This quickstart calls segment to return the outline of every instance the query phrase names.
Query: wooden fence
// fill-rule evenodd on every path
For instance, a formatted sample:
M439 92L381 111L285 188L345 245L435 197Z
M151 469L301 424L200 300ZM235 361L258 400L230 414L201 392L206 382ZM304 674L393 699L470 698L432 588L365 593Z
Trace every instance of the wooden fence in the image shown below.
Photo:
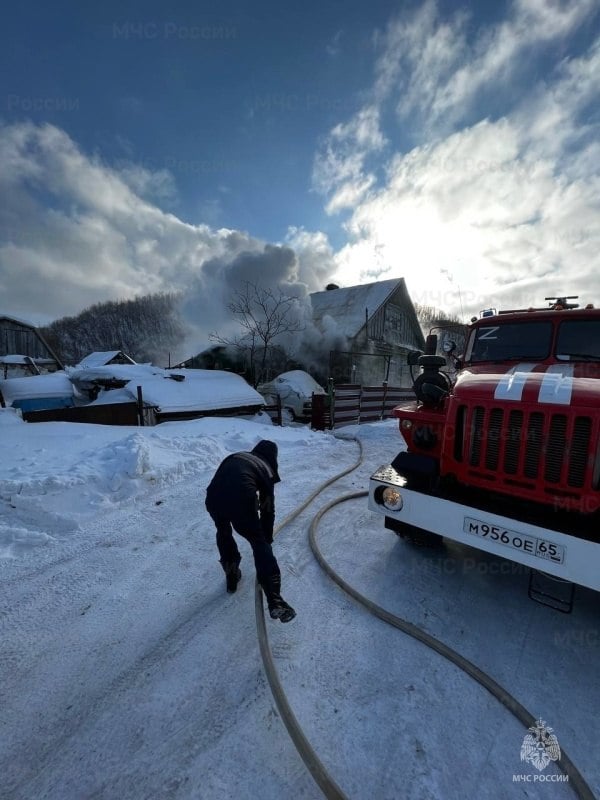
M391 417L393 408L398 405L416 399L412 389L387 386L387 385L363 387L357 384L342 384L334 386L330 395L313 395L313 406L312 428L319 430L346 425L377 421Z
M127 403L92 405L59 409L53 409L30 411L25 411L21 414L26 422L38 422L57 421L114 425L127 425L132 426L156 424L155 411L150 407L143 407L142 417L140 419L140 410L136 401Z

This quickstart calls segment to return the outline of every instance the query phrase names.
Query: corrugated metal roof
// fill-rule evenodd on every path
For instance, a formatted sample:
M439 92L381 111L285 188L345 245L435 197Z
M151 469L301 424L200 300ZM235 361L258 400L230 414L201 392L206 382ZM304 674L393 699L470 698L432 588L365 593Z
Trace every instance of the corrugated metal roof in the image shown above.
M400 279L393 279L355 286L317 292L310 295L313 312L313 318L318 327L324 316L330 316L336 323L338 331L348 338L354 337L365 323L366 315L365 308L368 312L370 319L404 280Z

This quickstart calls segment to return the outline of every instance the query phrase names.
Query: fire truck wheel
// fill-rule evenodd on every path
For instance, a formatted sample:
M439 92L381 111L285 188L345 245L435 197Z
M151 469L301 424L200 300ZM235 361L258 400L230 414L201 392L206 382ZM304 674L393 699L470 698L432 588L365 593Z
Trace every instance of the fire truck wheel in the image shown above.
M395 531L398 536L414 545L421 547L438 548L442 546L443 542L443 537L412 525L404 524L401 529Z

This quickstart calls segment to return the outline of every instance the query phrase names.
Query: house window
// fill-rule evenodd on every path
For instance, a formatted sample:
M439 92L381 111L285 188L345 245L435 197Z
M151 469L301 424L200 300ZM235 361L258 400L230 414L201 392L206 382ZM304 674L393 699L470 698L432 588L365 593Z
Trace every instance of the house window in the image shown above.
M405 340L406 336L407 328L405 316L399 308L388 304L386 311L386 332L391 343L398 344Z

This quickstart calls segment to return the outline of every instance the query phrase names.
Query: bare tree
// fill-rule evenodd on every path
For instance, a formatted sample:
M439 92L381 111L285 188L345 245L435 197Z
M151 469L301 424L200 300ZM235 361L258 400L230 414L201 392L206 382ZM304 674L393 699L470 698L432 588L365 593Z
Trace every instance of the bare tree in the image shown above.
M458 315L451 314L431 306L415 303L414 307L425 337L430 333L435 333L438 337L438 353L444 356L443 345L444 341L451 340L455 342L458 353L463 352L466 341L467 332L467 328Z
M242 288L234 291L228 308L238 321L242 329L241 335L229 339L213 332L208 336L212 341L237 347L248 354L252 382L255 387L265 378L267 365L276 339L302 330L304 326L299 318L293 313L297 300L284 294L280 289L275 290L262 287L246 280Z
M462 319L458 316L454 314L450 314L446 312L429 305L423 305L418 303L414 303L414 307L420 324L426 335L430 328L434 326L454 324L459 325L463 324Z

